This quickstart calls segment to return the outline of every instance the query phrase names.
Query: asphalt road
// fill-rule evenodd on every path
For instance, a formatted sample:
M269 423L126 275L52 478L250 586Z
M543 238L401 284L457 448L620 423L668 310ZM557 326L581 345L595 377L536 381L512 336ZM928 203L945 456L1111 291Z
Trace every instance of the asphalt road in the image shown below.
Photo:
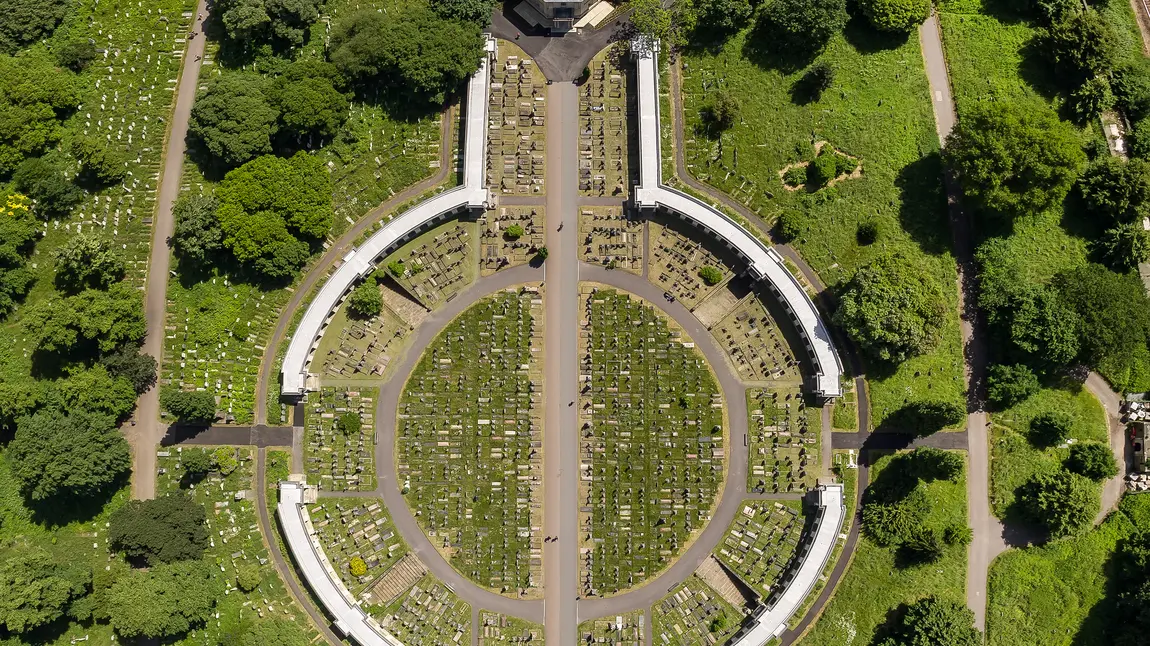
M1103 407L1106 414L1109 431L1109 443L1119 469L1118 474L1106 482L1103 489L1101 509L1095 519L1095 524L1099 524L1116 507L1125 491L1125 476L1133 466L1133 447L1129 440L1126 430L1126 425L1122 422L1120 409L1122 398L1112 390L1108 382L1098 373L1090 372L1084 384L1087 390L1097 398Z
M192 29L202 34L187 42L183 58L174 109L172 113L153 226L153 234L146 283L145 307L146 335L142 350L155 358L159 366L162 362L166 314L166 291L169 277L170 259L169 239L174 229L172 207L179 194L186 148L186 140L190 111L195 99L205 40L202 31L202 20L195 20ZM155 496L156 448L166 430L160 422L159 389L157 384L140 396L133 419L123 430L132 448L133 462L131 494L133 499L149 499ZM208 13L207 0L199 0L195 11L206 19Z
M545 642L559 646L575 646L578 632L577 596L579 592L578 552L580 535L578 525L579 439L577 408L568 404L577 400L579 311L578 208L578 91L572 82L550 84L548 91L549 118L547 125L548 165L547 169L546 240L549 256L545 263L547 277L545 282L544 419L543 455L544 459L544 535L559 540L544 543L544 578L546 607Z

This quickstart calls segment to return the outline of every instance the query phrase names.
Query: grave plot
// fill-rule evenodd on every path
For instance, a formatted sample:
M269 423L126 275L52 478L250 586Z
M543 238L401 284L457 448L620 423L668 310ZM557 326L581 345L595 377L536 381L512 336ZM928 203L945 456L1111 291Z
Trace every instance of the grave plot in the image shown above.
M395 281L428 310L432 310L441 304L452 299L476 278L476 264L474 247L475 225L470 223L449 222L420 236L388 257L382 267Z
M637 214L626 210L622 207L602 207L589 206L580 208L579 227L580 260L641 274L642 270L644 250L644 220L639 218Z
M225 423L249 424L253 417L255 387L264 346L274 327L278 313L291 295L287 290L264 291L247 283L232 283L225 277L214 277L208 281L186 287L178 280L169 280L163 363L161 377L164 383L178 384L185 389L207 390L218 396L220 413Z
M580 445L581 471L581 591L584 596L612 594L640 583L666 567L708 521L723 479L725 454L723 400L713 375L692 342L649 304L628 294L584 284L585 313L580 334L582 388L579 404L582 439Z
M631 117L636 114L636 102L628 90L634 66L627 63L626 58L612 48L598 53L588 65L589 75L579 88L580 105L579 130L579 187L581 195L596 196L627 196L629 191L631 166L630 151L637 150L629 124Z
M385 374L392 361L402 350L404 341L411 327L385 304L382 313L366 321L348 318L347 307L341 306L333 317L316 351L312 370L321 373L325 384L359 383L376 379Z
M362 596L374 580L390 573L392 566L406 554L407 548L398 535L383 503L377 499L345 498L320 498L317 504L311 506L308 511L317 536L329 561L353 596ZM355 575L352 570L365 572Z
M308 483L319 486L320 491L373 491L376 486L376 474L374 462L375 436L375 403L378 397L378 388L357 388L345 386L323 386L319 392L309 393L305 405L304 465Z
M374 606L369 609L377 618L382 626L406 646L447 646L454 645L465 646L470 643L471 627L471 608L440 582L431 576L426 576L393 602L384 606Z
M496 193L519 195L544 194L545 157L546 80L532 60L518 47L501 39L497 43L497 57L491 68L489 108L487 173L489 187Z
M821 462L819 457L821 428L820 409L806 406L798 386L771 388L752 388L747 391L749 456L748 491L772 493L801 492L814 486L821 469Z
M541 585L542 524L541 491L541 366L535 355L542 347L542 301L534 287L506 291L484 299L464 312L430 345L407 383L398 408L397 435L398 476L411 508L429 537L461 573L482 586L514 597L536 595Z
M772 593L783 572L788 568L801 538L805 521L798 501L748 501L743 506L714 553L718 559L765 599Z
M642 610L630 613L583 622L579 627L580 639L580 644L597 645L624 646L643 646L645 633L644 618Z
M677 227L650 220L648 224L649 256L648 276L650 281L672 295L690 309L694 309L717 285L727 281L733 274L729 267L704 244L679 231ZM710 285L699 275L706 268L717 271L719 280Z
M711 646L723 643L738 630L745 615L725 600L713 589L698 577L691 577L654 605L652 611L653 643L658 646Z
M158 452L156 491L159 496L183 490L206 508L210 542L203 559L215 564L226 587L224 594L216 599L217 621L209 621L199 642L214 644L224 637L220 626L235 626L239 619L280 617L296 622L311 636L316 636L306 616L293 601L274 568L259 530L253 477L255 472L254 450L248 447L232 448L175 447ZM190 480L181 462L191 453L217 453L223 461L223 472L218 467L200 481ZM237 586L241 571L248 586L256 586L247 592Z
M529 644L540 645L544 643L544 628L541 624L537 624L494 612L484 610L480 613L479 636L479 646L496 646L508 644Z
M770 296L752 293L741 301L730 313L711 328L712 334L727 353L742 379L746 381L761 381L768 380L801 383L799 363L779 328L764 306L762 299Z
M489 275L500 269L526 264L544 244L544 224L543 207L523 206L511 206L489 211L480 219L480 252L481 274Z

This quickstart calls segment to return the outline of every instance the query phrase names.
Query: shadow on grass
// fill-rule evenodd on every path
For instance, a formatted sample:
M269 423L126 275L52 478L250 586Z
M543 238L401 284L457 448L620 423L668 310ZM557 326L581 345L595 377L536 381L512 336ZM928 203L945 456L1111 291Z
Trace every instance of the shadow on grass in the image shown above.
M900 202L899 211L899 221L902 228L918 245L923 252L934 255L950 252L952 248L952 235L947 219L947 199L943 189L942 176L943 165L940 152L932 152L905 166L900 170L895 180L895 184L899 191Z
M759 20L746 36L741 54L754 64L764 69L777 70L785 74L791 74L810 65L822 50L823 46L803 48L786 48L771 34L765 20Z
M128 485L131 473L123 473L101 490L93 491L90 495L80 496L64 499L58 498L42 501L36 501L24 496L24 506L31 511L33 522L49 529L53 529L79 522L86 522L96 517L121 489Z
M848 43L861 54L866 55L897 49L905 45L911 36L911 32L903 33L894 33L877 31L864 17L851 17L844 29L843 34Z

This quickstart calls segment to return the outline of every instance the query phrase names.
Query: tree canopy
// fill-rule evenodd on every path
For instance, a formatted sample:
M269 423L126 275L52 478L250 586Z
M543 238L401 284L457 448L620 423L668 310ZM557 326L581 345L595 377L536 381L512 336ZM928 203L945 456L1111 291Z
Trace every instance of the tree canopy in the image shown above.
M45 401L56 405L65 411L81 410L108 416L115 420L125 420L135 407L138 393L133 382L127 376L113 376L104 365L99 363L87 368L73 368L67 377L52 382L45 394Z
M1029 398L1040 390L1041 385L1035 373L1028 367L1022 364L1011 365L1001 364L993 364L988 371L987 384L988 398L991 403L1000 408L1008 408Z
M1052 62L1068 84L1076 86L1091 78L1107 74L1113 69L1117 57L1118 47L1114 34L1105 18L1092 9L1071 12L1051 26L1045 33L1045 44Z
M265 95L266 79L252 72L228 72L209 81L206 89L198 95L191 111L189 122L189 137L198 143L225 168L236 167L260 155L272 152L272 137L278 132L279 111L269 103Z
M227 0L221 2L222 20L226 33L230 39L249 48L265 43L287 46L300 46L306 41L309 27L319 18L318 0Z
M269 156L260 157L228 173L215 192L220 202L216 213L224 238L223 242L241 263L249 264L268 278L281 279L292 275L309 255L308 241L317 241L326 236L332 224L332 182L329 174L317 158L301 152L288 159Z
M308 646L310 640L297 623L278 618L272 618L257 623L248 631L244 635L241 640L241 646Z
M437 14L446 19L475 23L481 27L485 27L490 22L493 9L498 5L494 0L432 0L431 5Z
M160 565L147 570L134 571L111 587L107 595L108 610L113 627L119 635L129 638L141 637L162 638L181 635L204 623L210 618L216 599L222 592L222 585L214 576L210 565L201 561L185 561Z
M128 445L112 417L82 410L74 410L66 414L57 409L45 409L18 420L15 435L9 446L9 463L25 497L36 502L50 501L71 502L102 494L110 487L119 483L131 470L131 459Z
M268 88L268 95L271 103L280 113L280 135L291 135L300 139L311 136L330 138L336 134L348 116L349 104L348 96L339 89L344 83L343 78L331 63L307 60L294 62L285 68L281 74L274 79Z
M17 190L31 198L34 204L33 212L44 218L55 218L68 215L84 198L83 190L64 176L63 168L58 164L41 157L25 159L17 168L13 176L13 184Z
M182 263L181 269L203 269L214 256L223 249L223 236L216 213L219 202L213 195L191 195L182 197L173 206L173 214L175 222L172 240L173 251Z
M836 34L842 31L848 20L845 0L773 0L760 11L758 37L771 39L766 48L781 51L791 50L805 52L820 50Z
M112 548L123 552L131 558L144 559L151 565L198 559L208 544L208 531L205 523L206 517L205 507L183 492L148 500L132 500L112 513L110 518L109 539Z
M129 158L125 150L109 142L86 137L79 139L73 143L73 153L81 163L84 177L100 185L110 185L122 181L128 172L127 165Z
M152 356L130 347L123 347L102 356L99 361L112 377L125 379L131 383L137 394L141 394L150 388L155 383L157 374L157 362Z
M414 8L386 16L374 10L361 10L348 15L333 28L329 48L329 58L345 76L363 86L381 83L418 100L437 105L444 102L448 93L459 87L477 68L484 51L479 25L441 19L431 8Z
M982 637L974 626L974 616L972 611L964 605L952 600L929 596L918 600L907 607L890 629L888 636L877 644L880 646L979 646L983 643Z
M1014 216L1050 209L1061 202L1076 178L1085 158L1075 133L1052 112L1000 102L979 104L965 113L946 141L944 160L958 177L965 195L978 206L995 213Z
M907 33L916 28L929 16L931 9L931 0L860 0L859 6L863 13L874 27L882 31L901 33Z
M25 633L50 623L64 616L72 602L86 595L92 583L92 571L88 566L65 559L61 561L39 546L24 544L18 544L0 551L0 626L12 633Z
M382 298L378 287L374 281L365 281L355 288L349 296L347 305L349 316L360 319L368 319L377 315L382 311Z
M66 14L69 4L66 0L0 0L0 51L12 53L20 48L50 36Z
M178 421L207 424L214 420L216 415L216 403L214 395L207 391L185 391L174 385L169 385L162 389L160 395L160 401L162 408L175 417Z
M140 292L122 281L106 291L89 289L73 296L38 302L27 309L24 319L24 327L34 349L60 353L68 353L85 350L96 350L109 353L126 344L139 344L143 339L146 329Z
M56 263L56 283L59 288L67 293L76 293L88 288L99 289L106 289L123 279L126 271L126 264L121 251L113 246L110 240L102 236L91 233L77 233L52 253Z
M1101 443L1092 442L1078 442L1071 446L1069 455L1065 465L1068 470L1091 480L1098 482L1108 479L1118 474L1118 467L1113 454L1109 446Z
M38 233L36 224L31 214L31 202L25 195L10 193L0 199L0 320L10 314L17 304L29 291L35 279L33 273L26 267L26 261Z
M1150 164L1140 159L1124 160L1118 157L1107 155L1091 163L1078 179L1077 187L1090 214L1107 223L1121 223L1132 222L1144 215L1150 205Z
M1025 514L1032 522L1045 528L1056 538L1078 533L1092 526L1093 519L1101 507L1097 493L1089 480L1079 475L1063 470L1053 472L1043 472L1035 475L1017 491L1018 502Z
M13 172L25 158L39 155L59 141L63 133L61 119L80 104L79 85L75 75L54 66L53 62L39 55L27 55L16 58L0 54L0 125L0 177ZM0 10L0 17L9 18L9 12ZM31 5L36 0L28 0Z
M696 30L704 32L714 36L724 36L735 32L743 28L749 21L753 13L753 8L750 0L697 0L695 3L697 18Z
M660 0L631 0L628 5L632 8L631 23L639 33L656 39L675 47L686 45L690 34L696 28L697 14L692 0L679 0L669 7L664 7Z
M914 258L902 253L882 255L857 271L843 290L835 319L868 354L881 360L898 362L929 351L940 342L947 306L946 300L933 270Z

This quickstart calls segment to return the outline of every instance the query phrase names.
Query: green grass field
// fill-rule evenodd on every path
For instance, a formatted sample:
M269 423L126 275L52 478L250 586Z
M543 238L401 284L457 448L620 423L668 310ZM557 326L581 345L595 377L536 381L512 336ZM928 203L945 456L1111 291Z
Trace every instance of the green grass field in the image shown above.
M806 69L791 71L755 51L750 31L736 35L718 52L687 52L683 57L686 134L685 151L689 172L740 200L770 223L785 208L805 208L809 226L794 243L827 284L835 288L878 254L896 249L924 257L951 304L941 346L928 355L912 359L897 367L868 366L871 393L872 427L879 428L886 417L911 402L942 399L961 403L964 390L957 308L956 275L942 193L939 149L920 50L916 37L901 43L852 22L845 35L834 38L817 60L835 68L834 84L818 101L805 103L791 91ZM862 174L815 193L786 190L778 174L789 164L808 158L817 139L861 160ZM718 140L706 137L700 114L716 87L728 90L742 103L742 119ZM880 237L874 245L860 245L856 239L857 224L865 219L879 223Z
M667 567L706 523L722 483L725 459L723 398L704 357L646 301L609 289L592 290L585 284L586 306L582 318L589 321L581 350L590 361L581 369L588 386L577 403L581 412L581 451L590 466L582 471L580 523L585 553L581 557L585 594L606 595L637 585Z
M879 546L863 536L859 540L853 560L834 596L813 628L801 642L801 646L864 646L871 643L876 629L886 621L889 613L902 603L910 603L923 596L932 595L950 598L961 603L965 601L966 548L962 547L949 547L942 558L933 564L903 568L897 566L896 549ZM966 490L964 477L958 482L938 481L922 485L934 506L926 521L927 526L940 532L951 524L966 524ZM891 459L889 455L878 459L869 470L872 482Z
M534 350L541 346L541 305L535 304L532 293L510 291L490 296L465 311L430 344L406 385L399 405L397 431L397 476L417 519L435 544L462 574L484 587L514 596L533 595L541 585L542 534L534 529L542 525L539 488L542 466L538 395L542 381Z
M1015 490L1036 473L1059 469L1069 453L1069 449L1036 447L1029 439L1030 422L1038 414L1049 411L1063 412L1071 416L1074 421L1070 437L1078 441L1091 440L1108 443L1108 427L1104 411L1096 398L1084 389L1070 390L1047 388L1012 408L991 415L991 502L994 513L1001 518L1006 518L1013 503Z
M992 646L1014 646L1018 644L1041 644L1045 646L1105 646L1105 626L1111 621L1122 621L1122 617L1112 617L1106 597L1110 562L1119 541L1137 531L1150 529L1150 495L1137 494L1126 496L1115 511L1098 527L1083 535L1056 541L1043 546L1008 550L994 561L989 572L987 622L987 643Z

